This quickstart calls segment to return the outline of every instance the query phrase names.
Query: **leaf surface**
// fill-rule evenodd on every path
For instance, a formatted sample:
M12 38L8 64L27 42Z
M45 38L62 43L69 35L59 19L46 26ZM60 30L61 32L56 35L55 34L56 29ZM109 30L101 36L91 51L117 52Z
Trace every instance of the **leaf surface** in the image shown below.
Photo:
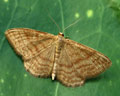
M120 92L120 75L119 77L120 69L120 23L118 19L115 14L114 10L109 6L111 2L107 0L0 0L0 96L111 96L116 95L114 96L119 96ZM57 81L52 81L51 78L36 78L32 76L27 72L25 71L23 63L21 58L18 55L17 56L5 37L4 33L7 29L12 28L30 28L50 33L56 35L60 32L59 31L54 22L50 19L49 14L53 18L60 27L61 31L69 25L76 21L80 19L78 23L77 23L65 30L65 36L67 36L71 39L77 42L84 44L101 52L110 58L112 62L112 66L105 72L96 78L85 81L87 82L81 87L72 88L66 87ZM119 4L118 0L115 1Z

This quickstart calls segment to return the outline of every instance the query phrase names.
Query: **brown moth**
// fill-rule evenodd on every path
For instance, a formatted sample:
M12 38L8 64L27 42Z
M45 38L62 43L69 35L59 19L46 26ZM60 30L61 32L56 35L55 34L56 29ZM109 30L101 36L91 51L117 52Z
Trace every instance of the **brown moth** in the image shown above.
M64 34L62 33L60 33L56 36L45 32L41 32L36 30L24 28L13 28L15 29L10 29L5 32L5 34L8 40L18 54L21 55L24 61L24 65L27 71L29 71L33 76L42 77L52 77L52 80L56 79L55 78L61 82L63 84L67 86L73 86L71 87L79 86L84 84L86 79L92 78L97 76L108 68L109 68L112 63L111 62L108 57L107 57L93 49L86 46L78 43L74 41L64 38Z

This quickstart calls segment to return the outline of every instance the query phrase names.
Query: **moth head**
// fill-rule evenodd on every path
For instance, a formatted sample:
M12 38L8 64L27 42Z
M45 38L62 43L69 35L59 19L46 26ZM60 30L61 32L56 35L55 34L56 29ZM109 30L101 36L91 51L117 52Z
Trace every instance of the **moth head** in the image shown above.
M58 35L64 37L64 35L61 31Z

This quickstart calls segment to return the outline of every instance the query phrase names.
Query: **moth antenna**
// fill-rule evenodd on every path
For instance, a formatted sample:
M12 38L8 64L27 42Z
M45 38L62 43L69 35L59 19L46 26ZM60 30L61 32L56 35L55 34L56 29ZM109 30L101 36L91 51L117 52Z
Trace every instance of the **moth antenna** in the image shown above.
M71 27L80 21L82 19L79 19L75 21L71 24L64 28L63 32L70 27Z
M54 22L57 27L59 31L60 33L61 31L60 26L59 26L49 13L48 14L49 18Z

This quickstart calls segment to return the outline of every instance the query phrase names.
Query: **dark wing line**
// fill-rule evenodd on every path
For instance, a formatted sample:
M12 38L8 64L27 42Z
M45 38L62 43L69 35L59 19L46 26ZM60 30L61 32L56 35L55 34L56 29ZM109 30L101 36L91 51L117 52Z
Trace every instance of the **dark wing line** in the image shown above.
M34 76L36 76L39 77L37 76L42 77L50 77L52 70L53 65L53 61L50 60L50 59L53 55L53 59L54 59L55 45L53 46L49 46L52 48L48 48L43 51L37 56L36 56L29 60L25 61L24 62L24 66L27 71ZM47 56L47 59L46 58L46 57L40 57L42 56L41 53L45 53L46 52L48 53L44 56ZM33 69L33 68L35 65L37 69L37 65L39 70ZM44 62L41 62L39 59L39 58L44 61ZM46 50L50 49L50 51L49 52ZM29 65L25 63L27 63L28 61ZM45 62L45 58L47 61ZM33 63L36 62L37 61L37 63ZM47 62L48 62L50 63L45 63Z
M103 58L103 56L110 60L109 58L102 53L98 51L97 50L90 47L86 45L81 44L72 40L68 39L64 39L68 42L65 43L73 42L71 43L82 49L85 49L97 52L99 56L100 54ZM82 47L79 47L80 46ZM93 53L93 55L94 55L94 54Z
M17 51L17 47L15 47L11 40L11 38L10 40L8 36L7 38L8 40L14 49L17 54L23 57L25 57L20 53L22 52ZM50 43L47 47L42 50L38 50L41 51L40 53L36 54L36 55L31 57L31 58L28 59L30 59L34 57L36 56L49 47L55 43L55 42L54 40L52 44ZM30 42L26 45L23 47L21 47L21 49L26 47L33 41ZM27 60L25 58L22 59ZM41 42L43 40L42 38ZM40 40L39 39L39 41L40 41ZM35 41L34 40L34 42L35 42Z
M64 59L65 61L61 63L65 64L63 63L66 62L65 65L65 66L59 66L60 68L58 70L57 78L60 82L66 86L70 86L68 87L73 86L71 87L79 86L83 84L84 84L84 78L81 78L79 75L79 73L78 75L76 71L74 67L73 69L73 63L71 62L69 56L68 58L68 54L67 54L65 49L64 48L62 52L64 53ZM71 65L70 69L66 66L70 65ZM62 57L63 57L63 56L59 56ZM62 61L61 59L60 61ZM58 64L60 64L59 62ZM62 68L64 69L61 69Z
M75 71L76 72L77 72L77 74L76 76L78 76L83 79L85 79L81 76L80 75L78 71L77 71L76 70L73 63L72 63L68 54L65 48L64 47L67 57L68 55L69 60L72 65L72 66Z
M53 43L49 45L45 48L42 50L41 49L39 54L39 51L36 55L31 57L32 58L27 59L28 60L32 59L34 57L38 56L40 54L50 47L55 44L55 40ZM21 56L22 56L22 55L21 54ZM24 59L24 58L23 57L23 59Z
M103 73L109 66L110 68L111 62L107 56L103 56L105 55L93 49L86 46L73 41L68 39L66 42L67 45L67 43L72 46L73 46L73 45L77 48L82 50L83 49L89 52L90 52L95 54L90 54L92 55L88 58L93 58L94 56L95 55L96 55L102 59L102 62L104 59L105 63L104 62L105 67ZM93 66L96 67L97 70L97 66ZM85 79L87 78L86 76ZM68 51L67 50L67 52L68 52ZM70 58L70 57L69 56L69 58ZM100 62L100 59L99 60ZM79 59L79 61L80 61L80 60ZM79 63L79 62L78 61L78 63ZM103 65L102 64L102 66L103 66ZM80 73L80 75L81 75L81 74Z
M38 49L39 45L41 45L42 44L43 50L46 49L47 48L55 42L55 40L54 42L55 36L51 34L44 32L42 32L35 30L27 28L24 28L24 31L23 28L12 28L14 29L10 29L5 32L5 34L8 40L14 49L17 54L23 57L24 61L25 60L29 59L39 54L40 51L42 51L42 50L38 50L39 52L38 53L34 53L33 51L34 56L30 56L27 58L26 54L27 56L27 54L24 49L25 48L26 49L27 47L28 52L28 54L30 50L32 53L31 47L30 49L29 45L33 47L35 48L33 49ZM14 38L18 39L14 35L16 31L18 35L19 33L20 32L24 32L19 34L21 34L25 35L25 37L29 37L28 38L34 36L32 35L36 36L36 39L38 36L38 41L33 39L33 38L28 39L29 42L28 42L22 46L21 47L14 44L16 42L12 41L14 40L10 38L10 34L13 34ZM40 43L44 41L47 42L50 38L51 40L51 42L46 46L48 47L44 47L45 43L44 43ZM26 39L21 37L20 37L22 41L27 40L27 38ZM45 37L45 34L48 36L45 38L42 37ZM41 36L42 38L40 40L39 39ZM29 36L26 36L27 34ZM53 36L53 41L52 39ZM38 44L38 48L37 46ZM22 35L19 35L20 36ZM21 48L18 48L19 47ZM22 52L24 53L21 53Z
M74 41L69 39L66 39L67 42L65 43L69 43L70 42L74 45L82 49L87 49L88 50L95 51L97 50L95 50L92 48L87 46ZM82 47L79 47L80 46ZM98 52L99 51L97 51L97 52Z

